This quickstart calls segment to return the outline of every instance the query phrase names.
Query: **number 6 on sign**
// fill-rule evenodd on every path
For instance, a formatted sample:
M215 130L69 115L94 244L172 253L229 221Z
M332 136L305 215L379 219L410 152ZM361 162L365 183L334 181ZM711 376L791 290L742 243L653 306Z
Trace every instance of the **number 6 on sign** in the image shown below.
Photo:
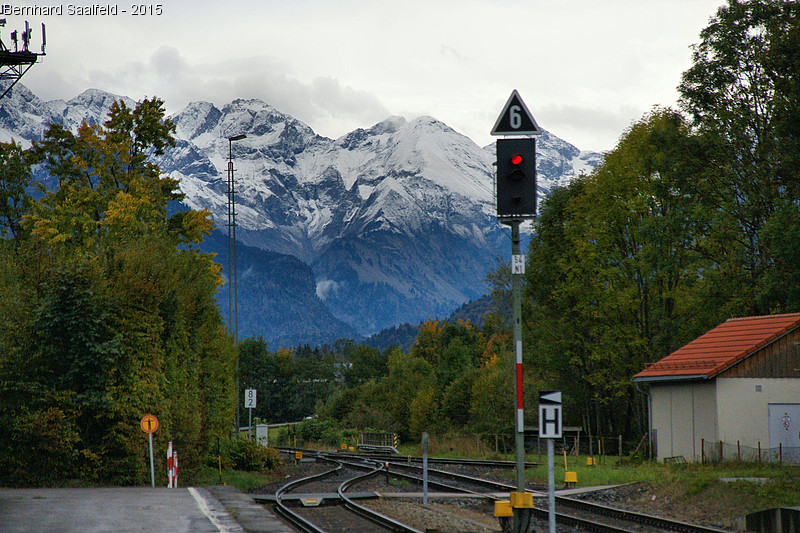
M245 408L256 408L256 402L257 396L256 389L246 389L245 392L244 403Z

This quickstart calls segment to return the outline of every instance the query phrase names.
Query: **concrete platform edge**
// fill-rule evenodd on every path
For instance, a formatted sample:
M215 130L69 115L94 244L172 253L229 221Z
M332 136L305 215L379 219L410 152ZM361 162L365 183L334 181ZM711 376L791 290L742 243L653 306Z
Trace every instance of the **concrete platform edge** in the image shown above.
M204 487L248 533L294 533L291 528L279 520L273 512L258 504L248 495L231 486L216 485Z

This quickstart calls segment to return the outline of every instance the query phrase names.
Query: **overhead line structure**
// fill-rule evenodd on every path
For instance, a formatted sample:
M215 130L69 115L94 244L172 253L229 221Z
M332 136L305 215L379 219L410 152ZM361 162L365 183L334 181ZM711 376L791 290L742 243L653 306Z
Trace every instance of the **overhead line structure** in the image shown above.
M234 165L232 155L232 143L246 138L245 134L227 137L229 144L229 154L227 170L227 216L228 238L228 293L229 305L228 310L229 318L228 323L229 331L237 344L238 340L238 283L236 249L236 226ZM239 369L237 358L236 379L236 393L237 397L236 418L234 422L234 427L237 437L240 425L239 390Z
M42 36L41 53L30 52L30 45L32 32L27 21L25 21L25 28L20 36L17 30L11 32L10 37L13 44L13 50L4 43L0 34L0 80L11 80L11 82L0 95L0 99L6 96L19 80L37 61L40 56L44 56L46 41L44 24L42 24ZM4 27L7 19L0 19L0 27ZM20 40L22 45L20 50Z

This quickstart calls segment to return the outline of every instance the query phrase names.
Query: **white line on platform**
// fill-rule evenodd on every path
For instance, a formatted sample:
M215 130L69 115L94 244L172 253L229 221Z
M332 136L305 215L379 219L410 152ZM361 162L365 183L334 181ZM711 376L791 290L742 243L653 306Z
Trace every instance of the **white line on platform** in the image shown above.
M217 513L209 508L208 504L204 497L193 487L189 487L188 490L195 500L203 513L212 523L216 527L220 533L232 533L242 530L228 528L227 526L220 522L216 515Z

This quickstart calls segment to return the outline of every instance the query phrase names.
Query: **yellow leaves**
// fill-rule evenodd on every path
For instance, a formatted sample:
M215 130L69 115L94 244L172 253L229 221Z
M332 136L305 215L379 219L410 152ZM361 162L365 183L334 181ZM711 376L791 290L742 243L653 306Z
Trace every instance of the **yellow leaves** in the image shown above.
M59 188L46 193L37 203L29 220L35 236L51 244L71 242L82 245L99 237L119 238L156 232L173 238L176 244L197 243L213 228L208 211L182 213L173 220L167 220L167 202L182 199L178 180L162 175L158 166L149 159L149 154L161 154L165 148L174 144L172 136L175 127L164 115L161 100L154 98L140 103L132 110L122 103L114 104L105 127L83 123L75 134L57 125L52 125L45 134L43 141L35 143L34 150L40 161L44 161L46 170L59 180Z
M294 351L293 349L280 348L275 354L276 358L281 361L287 362L293 357Z
M66 188L60 196L59 201L48 201L47 197L42 199L31 214L25 216L24 224L28 226L34 239L38 239L43 243L52 245L74 241L86 244L91 242L96 234L97 222L91 217L93 200L92 195L85 195L78 191Z
M438 328L439 322L432 319L425 321L420 328L420 335L433 336L437 335L440 328Z
M508 340L509 334L505 332L503 333L497 333L491 336L488 341L484 350L480 355L481 363L481 368L490 368L497 364L499 360L498 352Z
M119 191L113 200L109 202L104 218L100 224L101 230L109 234L120 236L132 234L144 234L156 230L159 225L160 212L147 197L137 197L125 192Z
M431 363L436 360L440 335L442 328L439 327L439 322L429 319L420 326L420 330L416 342L412 348L412 353L415 357L419 357Z
M456 322L459 327L469 330L473 330L474 326L471 322L469 318L463 319L459 318Z
M199 243L203 240L204 236L210 234L214 227L214 223L211 217L211 213L206 208L198 211L193 210L181 212L174 215L169 219L169 229L172 234L178 236L181 242L186 244L193 243Z

